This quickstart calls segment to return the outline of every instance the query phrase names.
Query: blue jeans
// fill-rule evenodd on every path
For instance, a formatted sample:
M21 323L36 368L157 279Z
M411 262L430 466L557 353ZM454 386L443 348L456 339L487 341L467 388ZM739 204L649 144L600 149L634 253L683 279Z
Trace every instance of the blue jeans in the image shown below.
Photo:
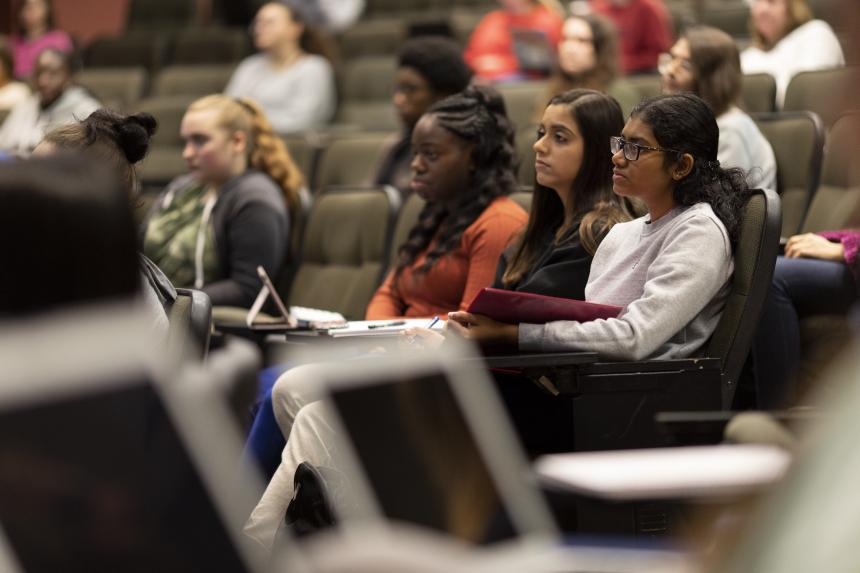
M800 360L800 335L799 322L802 318L817 314L842 314L847 312L857 298L857 287L849 268L845 263L815 259L798 259L778 257L773 279L764 307L752 348L755 367L757 406L763 409L780 408L793 399L796 389L796 377Z

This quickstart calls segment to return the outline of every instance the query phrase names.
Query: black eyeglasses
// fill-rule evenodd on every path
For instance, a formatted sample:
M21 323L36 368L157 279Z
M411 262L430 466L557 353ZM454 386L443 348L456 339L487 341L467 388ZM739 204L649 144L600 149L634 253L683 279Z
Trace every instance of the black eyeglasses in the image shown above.
M643 145L625 140L622 136L614 136L610 138L610 150L613 155L617 153L623 149L624 157L629 161L635 161L639 159L641 150L646 150L664 152L675 153L680 154L681 152L675 150L652 147Z

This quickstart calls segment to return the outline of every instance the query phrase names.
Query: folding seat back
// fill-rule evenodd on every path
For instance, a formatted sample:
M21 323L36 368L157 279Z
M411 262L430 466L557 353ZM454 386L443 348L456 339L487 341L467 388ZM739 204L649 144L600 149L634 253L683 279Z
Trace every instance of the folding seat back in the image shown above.
M341 54L348 59L366 56L383 56L396 53L406 36L406 31L402 20L395 18L375 18L371 20L361 20L355 23L352 27L340 34L338 41Z
M783 110L788 111L797 111L806 110L815 112L823 121L825 128L829 129L840 116L853 108L853 96L856 91L856 86L860 85L860 67L848 67L834 69L802 72L794 76L787 87L784 101Z
M538 124L532 123L517 130L516 135L516 144L517 158L519 162L518 173L518 179L521 184L530 186L535 183L535 154L533 148L534 143L537 139Z
M152 145L147 156L140 165L139 173L144 185L149 187L162 186L177 176L186 172L186 165L182 157L182 149L183 143L180 133L181 120L188 106L196 98L192 96L168 96L148 98L140 102L139 109L152 114L158 122L158 129L152 141Z
M798 233L819 183L821 170L824 135L823 127L819 118L812 112L776 112L768 114L753 114L758 126L772 146L776 158L777 168L777 189L782 202L782 236L787 237Z
M325 148L321 155L315 181L311 189L320 189L324 187L335 185L363 185L372 179L374 169L379 165L384 147L391 138L391 134L385 133L373 133L366 132L342 136L335 139Z
M160 69L164 63L170 41L168 36L161 32L140 30L126 33L119 37L105 37L94 40L86 50L84 59L86 67L133 67L142 66L151 74Z
M133 0L129 3L128 16L128 28L133 30L142 29L152 30L179 29L188 26L194 17L195 6L196 2L192 0Z
M516 130L533 122L538 106L544 103L547 88L546 81L528 81L527 82L499 85L498 89L504 99L508 116Z
M346 126L353 126L368 131L384 131L389 132L398 130L401 124L390 101L386 100L378 101L345 101L339 106L334 123Z
M351 59L346 62L343 67L340 90L341 101L346 102L391 101L391 97L397 65L396 58L384 54L383 56L364 56Z
M222 92L226 86L235 68L232 64L212 64L210 65L173 65L163 68L154 80L152 92L152 96L194 96L201 97L205 95Z
M202 291L191 289L177 289L177 298L168 311L168 345L179 352L179 345L188 350L180 351L180 355L187 355L203 361L207 356L212 323L212 305L208 295Z
M860 153L860 112L855 111L846 114L837 121L830 132L824 155L823 166L820 184L810 206L802 228L802 232L811 232L842 229L850 225L856 225L860 214L860 169L857 164Z
M171 63L177 65L206 64L237 64L249 51L249 42L247 34L244 30L228 28L207 28L195 29L182 30L176 37L172 53Z
M346 187L330 187L323 190L316 196L305 228L300 265L292 282L287 304L338 311L350 320L363 319L367 305L387 270L390 240L401 202L399 193L391 186L366 188Z
M743 109L748 113L764 113L774 111L776 92L776 83L774 78L770 74L764 73L759 73L755 74L747 74L743 76L742 90L741 95Z
M660 74L638 74L625 77L624 81L638 92L640 99L649 98L662 94L662 82Z
M115 107L124 112L131 112L136 110L136 105L143 95L147 80L147 71L142 67L121 68L95 68L83 70L77 74L75 79L78 84L86 88L104 104L108 107Z
M421 212L427 203L421 198L417 194L413 193L405 201L399 214L392 234L392 238L390 248L390 267L393 268L396 263L400 246L404 244L408 238L410 232L417 223Z
M513 200L528 213L531 208L533 196L533 190L531 186L521 186L520 190L510 195L510 198Z

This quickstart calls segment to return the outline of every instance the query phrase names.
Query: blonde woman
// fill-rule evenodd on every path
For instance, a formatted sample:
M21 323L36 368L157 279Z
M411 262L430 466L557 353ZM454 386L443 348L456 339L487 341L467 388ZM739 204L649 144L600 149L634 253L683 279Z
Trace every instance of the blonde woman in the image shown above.
M146 222L144 232L144 253L159 266L176 286L199 288L209 295L214 305L249 307L260 287L255 268L260 264L272 275L277 273L287 253L291 216L298 207L298 193L303 181L301 175L260 108L250 100L211 95L198 100L190 105L181 123L181 134L185 142L183 156L190 172L172 181L157 200Z

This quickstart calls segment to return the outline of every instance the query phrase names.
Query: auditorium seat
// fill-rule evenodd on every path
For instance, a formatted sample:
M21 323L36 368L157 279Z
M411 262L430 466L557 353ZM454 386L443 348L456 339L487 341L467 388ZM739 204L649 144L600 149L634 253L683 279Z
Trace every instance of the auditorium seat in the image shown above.
M505 101L507 114L515 129L526 126L533 122L541 101L546 96L547 86L546 81L529 81L519 83L503 84L496 86Z
M179 65L202 64L237 64L250 50L248 35L244 30L229 28L192 28L180 31L175 38L170 63Z
M312 133L296 134L286 136L281 136L284 142L290 155L297 166L304 176L306 186L310 189L313 183L320 155L324 145L322 141Z
M803 225L802 232L811 232L842 229L856 224L860 218L860 170L856 160L860 153L860 112L851 112L837 120L828 136L820 184ZM801 319L801 358L798 377L799 388L803 391L812 389L852 334L845 315L815 315Z
M222 92L226 86L235 68L233 64L212 64L208 65L173 65L163 68L153 81L152 96L178 96L187 95L200 97L209 94Z
M369 182L381 160L383 149L387 142L392 140L393 134L380 132L362 132L353 134L338 136L322 151L316 175L311 189L316 190L333 185L360 185Z
M363 320L368 302L379 285L387 269L390 239L401 204L399 192L391 187L346 187L326 187L316 195L305 229L300 265L293 280L288 299L288 304L338 311L349 320Z
M518 179L521 184L530 186L534 184L535 180L535 155L533 146L537 139L538 124L531 123L517 130L516 135L516 142L517 158L519 162L518 175Z
M190 25L194 16L196 0L131 0L128 7L128 28L132 30L143 29L152 30L179 29Z
M744 38L750 35L748 25L750 12L749 5L743 0L707 0L701 4L700 23L709 26L717 28L736 38Z
M170 41L169 36L161 32L139 30L127 32L120 37L104 37L94 40L86 50L84 60L86 67L131 67L142 66L151 74L159 70L164 63Z
M182 156L183 141L180 135L180 126L182 118L188 106L195 98L194 96L167 96L147 98L139 103L139 109L152 114L158 122L159 127L152 141L150 152L141 164L139 170L142 181L146 187L162 186L177 176L186 172L187 168Z
M356 102L381 101L390 102L392 94L397 66L396 58L390 56L363 56L348 60L343 67L340 89L341 102Z
M821 171L824 136L824 131L820 119L813 112L776 112L768 114L754 114L753 118L773 148L777 166L777 189L782 202L782 237L789 237L799 232L808 208L818 188Z
M860 67L848 67L836 69L802 72L793 77L786 90L783 110L790 111L808 110L819 114L826 128L829 129L840 115L852 108L853 97L856 92L856 86L860 85Z
M764 73L748 74L743 76L741 96L742 104L743 109L748 113L764 113L774 111L775 106L776 88L776 83L774 79L770 74Z
M420 213L427 203L420 197L413 192L405 201L398 215L392 236L390 246L390 267L395 267L398 255L399 247L405 243L411 230L419 220Z
M134 67L106 68L95 68L83 70L76 75L75 82L86 88L101 102L107 107L115 108L120 111L127 112L136 111L136 105L143 95L147 82L147 73L143 67Z
M177 297L168 311L168 345L178 356L203 361L207 357L212 321L212 305L209 296L201 290L179 288L177 292Z
M662 94L662 82L660 74L641 74L626 76L623 80L639 93L640 99L653 97Z
M339 107L333 124L345 126L351 126L368 131L384 131L388 132L397 131L401 126L399 119L390 100L369 102L359 101L349 101L342 103Z
M398 18L378 18L371 20L361 20L357 22L350 28L339 35L338 40L341 56L346 60L367 56L381 56L395 54L406 37L406 31L402 20Z

